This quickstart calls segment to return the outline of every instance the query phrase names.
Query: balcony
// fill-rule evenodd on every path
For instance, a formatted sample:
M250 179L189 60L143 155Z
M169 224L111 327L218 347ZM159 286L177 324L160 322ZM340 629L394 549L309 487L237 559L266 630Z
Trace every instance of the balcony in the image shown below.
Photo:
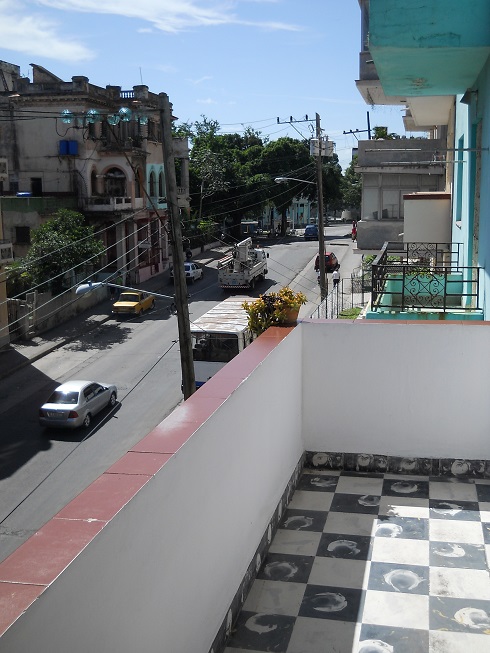
M424 3L401 3L396 0L370 2L369 17L369 46L384 92L390 96L416 97L433 96L450 96L464 92L473 85L490 53L490 6L487 0L476 0L471 3L471 12L467 12L466 4L453 0L434 0Z
M0 240L0 266L10 263L14 261L13 246L11 242L4 240Z
M379 255L372 264L372 288L370 309L366 314L366 319L457 320L483 320L483 310L479 304L480 294L480 268L463 266L460 262L460 243L409 243L387 242L383 247Z
M105 212L113 212L133 210L137 208L142 208L143 204L143 198L136 198L134 204L130 197L91 197L84 200L84 209L88 211Z
M231 633L230 650L323 651L359 651L359 639L382 641L396 635L404 651L436 651L487 651L490 590L487 564L490 554L490 522L488 508L490 467L488 388L490 375L483 353L490 349L489 324L303 320L293 329L270 329L203 386L0 565L0 650L12 653L40 650L170 651L174 653L218 653ZM268 554L274 570L295 576L267 581L262 563ZM335 382L325 386L326 369L335 370ZM62 623L64 628L41 628L45 623ZM249 641L239 640L248 625ZM397 650L393 643L377 650ZM273 636L283 643L270 647Z

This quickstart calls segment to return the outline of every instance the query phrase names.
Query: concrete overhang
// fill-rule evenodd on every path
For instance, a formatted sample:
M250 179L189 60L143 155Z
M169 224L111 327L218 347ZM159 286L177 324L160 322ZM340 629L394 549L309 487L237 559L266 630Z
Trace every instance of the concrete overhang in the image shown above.
M407 103L409 110L404 118L404 122L405 126L408 131L428 131L439 125L448 125L451 110L456 98L452 95L447 96L414 97L407 98Z
M459 0L432 0L426 4L411 0L401 3L397 0L370 0L370 13L369 49L385 94L389 96L421 97L438 95L447 96L463 93L473 86L490 53L490 3L486 0L472 0L470 12L467 5Z
M395 105L400 104L404 109L406 102L405 96L390 96L386 95L380 81L371 79L369 80L356 80L356 87L366 103L372 105Z

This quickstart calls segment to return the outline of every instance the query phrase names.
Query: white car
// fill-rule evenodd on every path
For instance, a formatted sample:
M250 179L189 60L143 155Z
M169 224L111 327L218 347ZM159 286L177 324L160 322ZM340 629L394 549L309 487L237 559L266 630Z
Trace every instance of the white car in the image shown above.
M39 419L40 425L45 427L66 428L89 427L92 417L108 406L115 407L117 400L117 389L115 385L81 380L72 380L61 385L55 390L39 410Z
M203 268L199 264L189 261L184 263L185 276L187 281L191 283L202 278L203 276ZM172 266L169 273L172 281L174 278L174 271Z

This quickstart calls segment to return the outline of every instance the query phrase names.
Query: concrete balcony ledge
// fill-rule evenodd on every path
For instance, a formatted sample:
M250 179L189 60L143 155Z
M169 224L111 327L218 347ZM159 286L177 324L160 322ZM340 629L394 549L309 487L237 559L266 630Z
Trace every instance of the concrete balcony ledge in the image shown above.
M85 200L85 209L88 210L99 211L97 212L105 211L109 212L142 208L142 199L139 206L133 205L131 198L127 197L92 197Z

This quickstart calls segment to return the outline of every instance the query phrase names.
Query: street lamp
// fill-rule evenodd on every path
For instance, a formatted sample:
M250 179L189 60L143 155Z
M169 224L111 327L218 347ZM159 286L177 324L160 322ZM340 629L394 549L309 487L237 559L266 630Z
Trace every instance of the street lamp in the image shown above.
M316 185L318 190L318 228L319 250L319 271L320 275L319 280L322 302L326 299L327 293L327 287L325 265L325 248L324 233L323 206L321 168L321 157L318 157L319 164L317 172L318 180L314 182L288 177L276 177L274 181L277 183L282 183L292 181L303 182L301 183Z
M283 183L289 181L297 181L303 183L309 184L316 185L316 182L306 181L306 180L288 177L277 177L273 180L277 183Z

